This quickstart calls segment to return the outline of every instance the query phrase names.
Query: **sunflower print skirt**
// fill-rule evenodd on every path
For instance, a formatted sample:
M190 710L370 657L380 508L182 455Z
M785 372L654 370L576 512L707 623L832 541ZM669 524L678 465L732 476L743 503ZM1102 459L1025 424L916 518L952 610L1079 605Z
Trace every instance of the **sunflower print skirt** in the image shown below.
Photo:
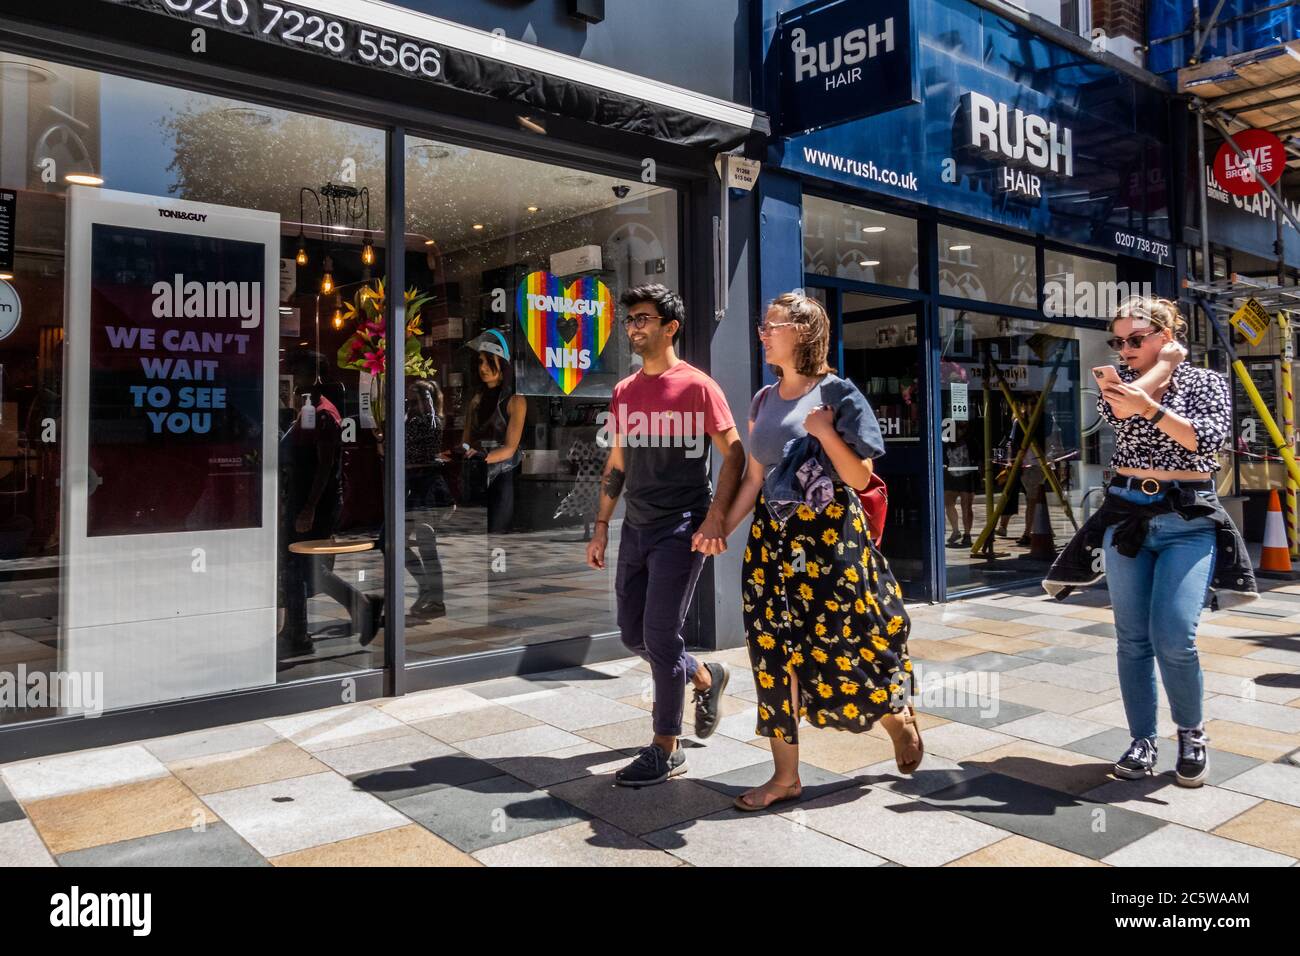
M758 701L757 734L796 743L799 717L807 717L814 725L858 732L868 731L881 716L905 709L908 692L914 692L912 664L905 650L910 627L900 588L881 553L871 541L857 494L836 480L834 498L821 513L801 505L783 527L769 514L762 494L755 509L744 556L742 590L743 616ZM797 716L791 710L790 671L796 675L800 700Z

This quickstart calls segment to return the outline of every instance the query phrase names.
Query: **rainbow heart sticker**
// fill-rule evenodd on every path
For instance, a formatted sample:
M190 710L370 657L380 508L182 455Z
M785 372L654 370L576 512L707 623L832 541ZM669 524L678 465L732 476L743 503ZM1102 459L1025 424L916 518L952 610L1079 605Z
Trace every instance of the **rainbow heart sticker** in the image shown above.
M520 284L517 293L517 312L527 340L533 352L565 395L572 394L586 372L594 367L610 337L614 319L613 295L604 283L593 277L581 277L565 288L558 277L545 270L529 273Z

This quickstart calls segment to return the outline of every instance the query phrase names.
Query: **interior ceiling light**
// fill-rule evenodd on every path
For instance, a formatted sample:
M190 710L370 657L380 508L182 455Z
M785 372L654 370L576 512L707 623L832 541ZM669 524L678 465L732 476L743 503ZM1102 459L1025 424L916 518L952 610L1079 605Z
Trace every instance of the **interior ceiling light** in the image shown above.
M966 251L972 248L970 244L955 244L949 246L949 251L955 252Z
M865 267L869 267L878 266L881 262L878 260L863 260L859 262L859 266Z
M484 225L480 223L476 223L471 227L476 231L480 231L484 229Z
M530 205L526 207L529 213L535 213L539 211L541 207L534 205Z
M326 256L323 261L323 271L320 288L320 292L325 295L332 294L335 287L332 273L333 265L331 256Z
M410 147L410 151L422 153L426 157L432 159L442 159L451 156L451 150L447 147L440 144L432 143L420 143Z
M566 174L557 177L555 181L561 185L578 188L592 185L596 182L592 177L576 174Z
M868 226L861 229L865 233L878 233L886 231L886 226Z
M266 126L271 124L273 119L271 113L264 109L248 106L236 106L217 111L222 115L242 122L250 126Z
M64 176L66 182L77 185L94 186L102 186L105 181L103 178L92 173L70 173Z
M14 274L10 272L0 272L0 280L7 281L14 279Z

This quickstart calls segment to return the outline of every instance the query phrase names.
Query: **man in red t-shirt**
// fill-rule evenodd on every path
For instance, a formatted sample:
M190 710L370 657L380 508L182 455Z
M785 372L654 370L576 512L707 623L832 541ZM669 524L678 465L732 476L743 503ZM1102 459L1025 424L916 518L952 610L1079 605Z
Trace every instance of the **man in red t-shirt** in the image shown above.
M587 548L588 565L604 569L609 523L620 494L626 493L615 586L622 640L630 649L650 662L654 683L653 742L614 777L617 784L638 787L659 783L685 771L685 756L679 745L687 679L695 686L695 736L707 737L718 727L720 703L730 673L722 663L702 664L686 652L682 627L704 559L727 549L723 521L741 480L746 458L726 399L716 382L675 355L674 341L686 318L681 297L659 283L630 289L620 298L627 311L624 323L632 349L643 359L643 368L616 385L603 429L610 443L594 536ZM711 443L723 457L716 496L712 493L707 453Z

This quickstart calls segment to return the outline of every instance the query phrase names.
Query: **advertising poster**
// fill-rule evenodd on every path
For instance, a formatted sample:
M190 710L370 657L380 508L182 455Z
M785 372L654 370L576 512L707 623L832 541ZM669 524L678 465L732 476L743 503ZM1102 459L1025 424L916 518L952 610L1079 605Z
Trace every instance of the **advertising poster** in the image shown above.
M87 531L88 536L144 534L257 527L261 524L263 368L263 246L222 238L147 230L97 223L92 228L89 417L89 465L99 484L88 500Z
M607 370L604 359L614 326L615 310L613 295L608 286L596 276L580 276L567 285L551 272L542 270L529 273L519 284L516 294L516 311L527 349L518 348L517 389L521 394L608 397L615 380L613 362Z
M103 676L102 708L120 708L270 684L276 680L279 294L280 217L272 213L80 186L69 188L64 365L59 669Z

